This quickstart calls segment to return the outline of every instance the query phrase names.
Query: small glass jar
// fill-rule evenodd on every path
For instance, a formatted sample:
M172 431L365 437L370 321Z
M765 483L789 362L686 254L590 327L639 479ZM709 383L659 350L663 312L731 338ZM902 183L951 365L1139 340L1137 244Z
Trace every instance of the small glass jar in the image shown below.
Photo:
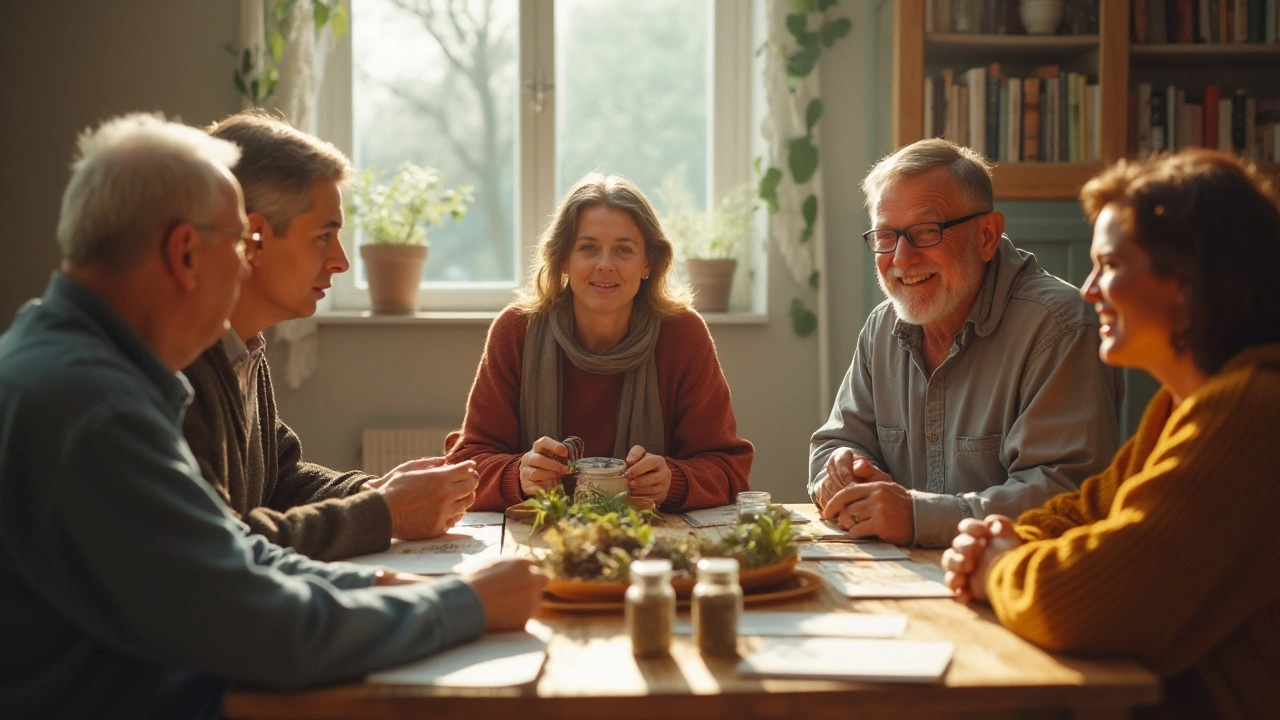
M651 560L638 560L630 564L631 584L625 593L625 617L634 655L638 657L656 657L668 655L675 623L676 601L674 590L671 584L672 564L670 560L655 559Z
M737 646L739 619L743 611L743 593L738 581L738 560L731 558L704 558L699 561L697 567L697 582L692 593L692 622L694 638L702 654L707 656L728 657L737 655Z
M576 464L575 481L573 499L575 503L610 497L623 493L629 494L628 479L624 474L627 466L624 460L607 457L589 457L578 460Z
M745 491L737 493L737 516L739 524L751 523L759 513L766 512L771 501L771 494L766 491Z

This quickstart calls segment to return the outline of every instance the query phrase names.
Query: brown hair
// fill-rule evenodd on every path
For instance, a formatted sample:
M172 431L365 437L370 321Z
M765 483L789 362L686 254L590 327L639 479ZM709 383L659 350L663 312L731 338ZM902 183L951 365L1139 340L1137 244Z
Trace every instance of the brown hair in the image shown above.
M542 234L528 285L522 290L516 305L528 314L547 312L555 303L570 293L563 267L571 252L576 239L581 212L590 207L599 206L626 211L636 223L644 242L645 255L650 267L650 278L642 282L636 299L661 318L669 317L691 306L688 288L673 282L669 274L674 255L673 246L662 227L650 202L636 186L621 176L594 172L581 179L558 205L550 222Z
M282 117L257 108L236 113L207 127L206 131L212 136L233 142L242 148L241 160L232 170L243 189L246 212L259 212L266 217L275 233L283 235L294 217L311 209L313 202L311 187L318 180L330 180L341 186L349 180L352 170L347 157L332 144L296 129Z
M1214 374L1234 356L1248 347L1280 341L1280 204L1273 183L1253 166L1225 153L1200 148L1138 160L1122 160L1086 183L1079 197L1092 222L1107 205L1115 206L1124 230L1150 255L1152 268L1157 275L1178 280L1185 292L1188 315L1187 324L1170 339L1178 351L1189 350L1199 369Z

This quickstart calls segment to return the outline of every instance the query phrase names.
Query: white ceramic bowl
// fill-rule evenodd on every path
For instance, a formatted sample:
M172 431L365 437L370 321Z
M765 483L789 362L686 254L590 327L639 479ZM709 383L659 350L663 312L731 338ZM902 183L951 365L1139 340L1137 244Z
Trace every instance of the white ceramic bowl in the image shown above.
M1022 22L1028 34L1051 34L1055 33L1062 21L1064 14L1064 0L1021 0L1019 11Z

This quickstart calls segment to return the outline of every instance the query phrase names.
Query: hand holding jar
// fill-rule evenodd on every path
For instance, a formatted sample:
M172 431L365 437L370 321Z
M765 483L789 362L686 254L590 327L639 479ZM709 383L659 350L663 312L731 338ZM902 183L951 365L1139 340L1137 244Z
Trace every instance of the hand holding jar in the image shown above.
M631 448L626 459L627 468L625 475L629 478L630 496L651 499L657 506L661 506L669 492L671 484L671 471L664 456L648 453L640 444Z

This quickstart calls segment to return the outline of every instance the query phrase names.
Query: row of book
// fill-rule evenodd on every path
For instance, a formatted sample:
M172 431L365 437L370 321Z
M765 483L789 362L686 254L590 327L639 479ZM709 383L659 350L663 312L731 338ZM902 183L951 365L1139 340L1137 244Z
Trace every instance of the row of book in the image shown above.
M925 23L926 31L936 33L967 33L1001 35L1026 33L1019 16L1019 0L927 0ZM1096 34L1098 30L1098 16L1099 0L1064 0L1064 17L1058 31L1067 34Z
M1149 82L1137 83L1131 98L1133 108L1130 143L1140 155L1167 150L1177 150L1193 147L1205 147L1230 151L1257 162L1280 163L1280 97L1258 98L1241 89L1225 96L1219 86L1209 85L1202 89L1186 89L1175 86L1155 87Z
M1100 161L1101 109L1099 86L1082 74L1062 71L1055 65L1034 68L1030 77L1005 77L998 63L961 72L949 68L924 80L924 137L941 137L982 152L990 159L999 162L1061 162L1084 163Z
M1133 43L1277 43L1280 14L1277 0L1132 0L1131 34Z

